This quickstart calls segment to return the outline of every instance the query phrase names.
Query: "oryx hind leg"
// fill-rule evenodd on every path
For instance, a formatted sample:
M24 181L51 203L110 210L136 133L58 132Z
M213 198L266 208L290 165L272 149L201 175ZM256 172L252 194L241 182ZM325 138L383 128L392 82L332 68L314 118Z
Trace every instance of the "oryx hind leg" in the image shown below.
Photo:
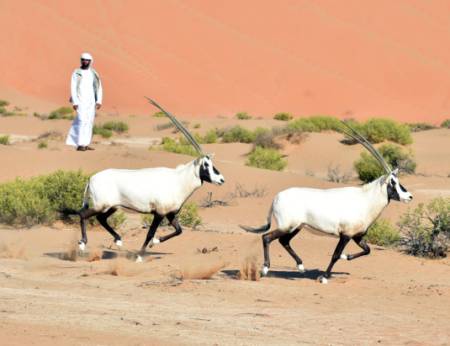
M360 235L353 237L354 242L361 248L364 250L360 252L359 253L346 255L342 255L341 258L349 260L352 260L362 256L369 255L371 250L370 249L366 242L363 238L363 235Z
M86 222L89 218L98 214L99 212L93 209L88 208L84 208L79 212L80 218L81 236L82 236L80 241L79 242L79 250L84 251L88 240L87 237L86 226Z
M304 272L305 271L302 260L292 248L290 244L291 239L295 237L299 232L301 230L301 226L294 231L290 233L288 233L280 237L279 240L280 243L296 262L297 268L300 272Z
M117 211L117 208L111 208L104 213L100 213L96 215L96 217L100 224L113 236L115 244L121 248L122 244L121 236L108 224L107 219Z
M287 235L287 233L283 231L277 229L277 230L272 231L263 235L262 237L264 254L264 263L261 274L264 276L268 273L270 267L270 263L269 248L271 242L283 236Z
M326 271L323 276L322 275L319 279L321 283L327 283L327 279L331 278L331 273L332 269L335 264L341 257L343 251L346 245L347 245L351 238L345 235L340 234L340 238L339 241L333 254L332 257L331 261Z

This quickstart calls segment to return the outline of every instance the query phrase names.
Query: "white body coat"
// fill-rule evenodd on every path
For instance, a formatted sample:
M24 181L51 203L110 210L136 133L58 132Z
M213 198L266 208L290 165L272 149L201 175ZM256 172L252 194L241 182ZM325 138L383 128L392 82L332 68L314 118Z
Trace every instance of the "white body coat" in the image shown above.
M314 229L328 234L353 236L364 232L378 216L388 203L386 187L382 185L381 180L378 179L371 183L360 187L351 187L327 189L301 188L290 188L280 192L275 197L271 209L280 231L293 232L301 226L307 225ZM268 218L272 218L270 212Z
M91 177L88 186L84 202L86 204L90 196L93 204L91 208L97 211L106 212L109 208L120 206L129 209L144 213L156 212L161 215L167 215L168 213L178 211L193 192L202 185L198 172L198 168L193 161L187 164L178 166L174 169L168 168L151 168L135 170L115 169L108 169L100 172Z

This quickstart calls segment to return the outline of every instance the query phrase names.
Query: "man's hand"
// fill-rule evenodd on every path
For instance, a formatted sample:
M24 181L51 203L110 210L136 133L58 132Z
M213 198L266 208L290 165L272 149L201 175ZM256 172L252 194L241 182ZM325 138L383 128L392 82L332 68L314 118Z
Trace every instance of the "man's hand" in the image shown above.
M96 106L96 108L97 110L101 108L102 105L97 103Z
M76 110L78 109L78 105L73 105L73 109Z

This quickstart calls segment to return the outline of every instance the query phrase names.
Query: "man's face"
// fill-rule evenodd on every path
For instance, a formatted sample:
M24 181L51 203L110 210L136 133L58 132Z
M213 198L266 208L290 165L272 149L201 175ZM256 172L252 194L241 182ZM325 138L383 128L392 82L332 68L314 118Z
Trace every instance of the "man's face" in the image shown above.
M86 69L90 67L89 66L91 62L91 60L85 59L81 59L81 67Z

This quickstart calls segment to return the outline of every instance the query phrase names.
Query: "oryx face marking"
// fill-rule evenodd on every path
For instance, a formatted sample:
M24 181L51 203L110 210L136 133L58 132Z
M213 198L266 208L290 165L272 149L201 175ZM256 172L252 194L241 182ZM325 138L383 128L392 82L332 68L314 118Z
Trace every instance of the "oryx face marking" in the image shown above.
M412 194L409 192L401 185L397 176L395 173L391 173L387 180L387 186L388 200L394 200L409 203L413 198Z
M202 182L206 182L211 183L218 185L222 185L225 181L223 175L215 168L211 159L209 156L205 156L200 159L199 160L199 176Z

